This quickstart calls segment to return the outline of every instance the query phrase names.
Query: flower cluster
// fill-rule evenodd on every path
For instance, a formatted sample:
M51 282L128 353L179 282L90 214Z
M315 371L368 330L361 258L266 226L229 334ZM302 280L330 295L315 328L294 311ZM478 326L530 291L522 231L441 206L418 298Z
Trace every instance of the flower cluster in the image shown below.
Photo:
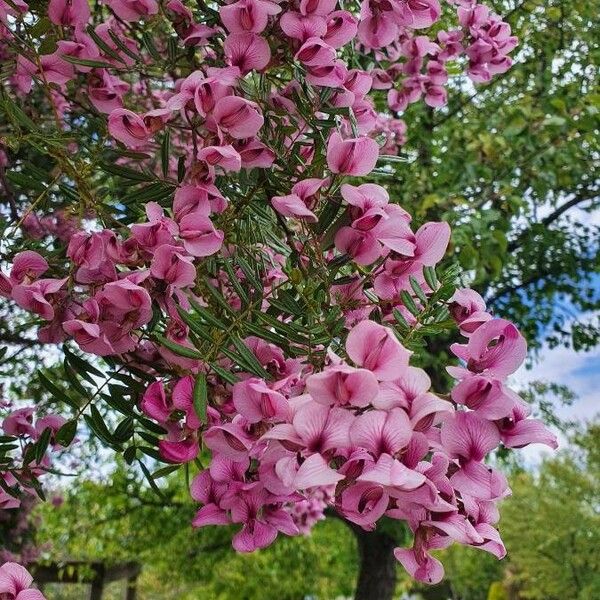
M0 472L3 484L0 490L0 510L18 509L30 497L37 495L35 489L38 484L38 478L46 473L50 466L50 455L46 451L40 459L31 455L32 446L44 435L49 435L47 445L57 450L56 432L65 424L65 419L58 415L49 415L36 418L36 407L27 407L13 410L4 418L1 427L3 434L11 441L20 441L19 447L21 454L19 462L16 458L9 464L10 470ZM19 496L18 491L25 492L25 499Z
M469 339L466 345L453 347L466 366L449 368L460 381L446 400L431 392L429 376L423 370L409 365L410 352L403 347L389 328L365 319L349 331L345 346L346 360L331 353L329 363L320 373L288 368L268 382L249 375L231 387L214 386L218 398L209 409L208 425L202 428L193 409L191 377L177 380L168 401L162 383L151 384L142 401L142 410L169 429L169 439L160 443L163 457L174 462L191 461L198 453L198 432L212 455L210 467L200 472L192 482L191 496L202 505L193 522L195 527L233 523L242 525L232 542L237 551L249 552L271 544L279 532L292 536L308 530L308 518L299 521L296 515L311 506L314 521L328 505L343 517L369 531L383 515L405 521L415 534L413 549L397 548L394 555L414 578L430 583L439 582L443 575L442 565L427 552L456 542L483 549L501 558L506 552L495 526L499 515L494 503L511 493L503 475L482 461L502 443L511 449L538 442L556 447L555 437L537 420L527 418L526 405L503 381L524 361L526 342L513 325L487 314L476 292L461 289L454 298L454 314ZM266 367L279 354L275 346L247 339L247 345ZM173 441L187 431L191 441ZM174 415L186 423L175 426Z
M181 291L194 285L196 274L194 260L216 253L223 243L223 232L215 229L210 218L212 211L222 212L228 203L213 186L184 186L178 190L173 203L173 218L167 217L159 205L151 202L146 205L147 222L131 225L129 238L122 240L113 230L79 231L70 237L67 252L73 272L68 278L42 278L49 268L47 261L37 252L25 251L15 256L10 273L0 275L0 295L11 298L22 308L36 314L49 323L38 334L41 341L55 344L71 336L83 350L101 356L131 352L139 345L138 329L152 320L152 299L168 312L176 314L173 298L181 298Z

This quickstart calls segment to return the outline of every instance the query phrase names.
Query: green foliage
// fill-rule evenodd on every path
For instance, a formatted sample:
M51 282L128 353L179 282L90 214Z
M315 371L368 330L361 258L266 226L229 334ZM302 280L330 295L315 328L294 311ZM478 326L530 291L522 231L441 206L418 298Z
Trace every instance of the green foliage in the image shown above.
M194 513L181 478L169 476L164 494L170 498L168 503L159 502L142 484L141 479L125 468L119 468L106 483L84 481L64 492L64 504L58 507L48 504L38 507L41 515L38 542L49 543L50 551L45 555L55 560L72 558L116 562L135 559L144 565L139 589L141 599L188 600L203 598L210 600L226 600L232 598L243 600L296 600L312 593L322 600L331 600L341 595L350 596L354 586L356 565L354 540L350 530L338 519L329 519L317 525L311 535L294 538L281 537L271 548L248 555L232 553L230 542L233 528L213 527L193 530L189 524ZM78 597L69 595L82 590L56 586L54 599L63 600Z

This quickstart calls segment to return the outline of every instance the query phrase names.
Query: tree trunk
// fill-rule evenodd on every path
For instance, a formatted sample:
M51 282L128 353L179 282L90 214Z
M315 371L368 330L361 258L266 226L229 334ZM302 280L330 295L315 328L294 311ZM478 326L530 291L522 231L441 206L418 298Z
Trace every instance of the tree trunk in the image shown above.
M397 545L393 538L384 533L375 531L367 532L357 527L352 527L357 539L360 561L355 600L393 600L396 583L396 560L393 554L393 550Z

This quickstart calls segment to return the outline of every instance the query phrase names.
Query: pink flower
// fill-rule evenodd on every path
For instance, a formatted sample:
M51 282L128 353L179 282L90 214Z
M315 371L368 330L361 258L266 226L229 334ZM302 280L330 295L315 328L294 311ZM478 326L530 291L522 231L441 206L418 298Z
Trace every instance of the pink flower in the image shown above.
M467 289L457 289L451 300L450 312L452 316L459 325L462 334L466 336L472 333L483 323L492 319L491 315L485 311L486 307L484 300L478 293L473 290Z
M150 136L143 119L133 112L126 109L117 108L110 113L108 121L108 129L111 136L124 144L127 148L136 148L145 144L148 140Z
M233 403L237 410L241 414L251 423L257 423L261 421L277 422L285 420L288 415L288 403L285 397L281 394L271 389L261 380L257 378L252 378L236 383L233 388Z
M203 436L203 440L206 446L212 450L236 462L245 461L248 457L248 453L253 443L244 428L246 421L240 414L234 418L232 422L210 427Z
M441 428L441 442L448 455L452 458L460 458L468 460L481 461L485 456L499 445L500 435L495 425L473 412L456 412L445 419Z
M36 279L48 270L49 266L47 262L41 255L36 252L27 250L16 254L13 260L12 268L10 274L10 278L13 283L17 283L30 282Z
M213 117L220 131L230 135L232 137L238 139L250 138L257 134L264 122L264 120L257 105L253 102L237 96L226 96L218 101L215 106L213 113Z
M318 15L302 15L301 13L288 11L284 13L280 19L279 24L283 31L288 37L299 40L303 42L312 37L321 37L325 35L327 31L327 25L325 19Z
M105 257L104 247L105 245L102 234L98 233L88 233L81 231L71 237L67 250L67 255L74 263L87 269L98 269Z
M243 33L232 33L225 39L224 46L224 50L229 64L239 68L242 74L244 75L253 70L261 70L265 68L270 61L271 55L269 46L265 39L251 32L245 32Z
M13 562L6 562L0 568L0 597L10 600L46 600L40 591L30 587L34 579L25 568L18 564Z
M514 404L511 413L498 422L501 440L506 447L513 448L518 448L526 446L532 443L541 443L555 449L559 446L555 435L547 429L545 425L538 419L527 418L531 411L530 407L519 398Z
M271 199L271 203L277 212L285 216L290 216L302 219L308 222L317 222L317 217L310 209L316 203L319 191L327 181L326 179L311 178L299 181L292 187L292 193L286 196L276 196Z
M107 0L107 4L115 13L119 17L125 21L138 21L142 17L158 14L158 3L154 0Z
M428 551L432 546L430 539L432 531L425 527L418 527L415 533L413 549L395 548L394 553L396 558L406 570L410 576L419 581L433 585L439 583L442 579L444 575L444 569L441 563L436 559L429 555Z
M491 420L507 417L511 414L516 403L520 402L520 398L499 380L479 375L474 375L463 379L452 389L452 399L459 404L465 405L483 418Z
M115 353L115 350L111 344L109 339L98 324L92 323L77 319L71 319L64 322L62 326L65 332L71 336L83 351L100 356L107 356Z
M394 7L397 15L399 24L415 29L428 28L440 18L441 8L437 0L400 0Z
M330 170L334 173L338 173L345 175L361 176L366 175L374 169L379 155L379 151L377 143L373 139L366 137L344 140L339 133L334 132L329 139L327 149L327 163Z
M216 482L211 476L211 472L207 469L197 474L190 485L190 492L193 499L204 505L197 512L192 522L193 527L200 527L208 525L224 525L230 523L230 521L226 510L220 507L220 503L227 488L226 484L222 482ZM218 457L216 455L213 460L214 463Z
M181 464L193 461L198 455L200 451L198 441L195 437L191 435L178 440L172 440L168 439L159 441L159 450L161 457L170 462L177 464Z
M25 435L37 439L37 432L33 424L33 417L35 413L35 407L28 407L12 411L4 420L2 424L2 428L5 434L11 436L23 436Z
M192 213L198 213L205 216L209 216L213 212L221 213L227 206L227 201L214 185L206 184L201 185L186 185L179 188L175 193L173 205L173 210L174 218L178 221L187 214Z
M224 146L209 146L205 147L198 152L198 159L206 162L210 169L218 166L226 172L238 172L241 168L241 156L232 145L228 145Z
M387 509L389 501L389 497L382 486L364 482L358 482L341 492L339 502L340 508L345 518L367 530L371 530L375 528L375 524L383 515Z
M349 432L350 440L353 446L363 448L370 452L376 459L382 454L394 455L409 444L412 434L412 430L409 419L405 411L399 408L395 408L390 411L384 411L374 410L366 412L356 417L352 423Z
M274 502L275 498L270 495L260 484L255 484L248 489L233 497L227 502L231 510L231 520L235 523L243 523L242 529L234 535L232 543L234 548L239 552L251 552L257 549L266 547L274 541L279 531L288 535L297 535L299 532L290 515L281 508L277 508Z
M313 402L309 402L300 407L293 416L292 424L280 424L276 425L264 435L262 439L278 439L284 447L292 449L306 448L309 453L321 453L338 448L348 448L350 444L349 431L353 418L352 414L345 410L337 407L331 408Z
M407 366L410 354L399 342L391 330L370 320L365 320L353 327L348 336L346 343L346 348L348 355L355 364L371 371L379 381L392 381L397 377L399 369Z
M363 18L362 18L358 26L358 39L366 46L372 48L382 48L389 45L397 38L399 33L398 26L389 15L389 11L382 11L372 12L368 7Z
M22 308L37 314L46 320L50 321L54 318L55 312L53 301L68 280L66 279L40 279L29 285L18 284L13 287L12 294L13 300Z
M324 36L322 36L323 41L335 49L341 48L351 41L356 35L358 27L358 21L351 13L345 10L337 10L326 16L326 24L327 28Z
M307 39L296 53L294 58L299 61L308 66L316 66L329 65L336 59L336 50L318 38L314 37Z
M165 244L159 247L155 253L151 263L150 272L153 277L163 280L168 284L176 288L182 288L191 286L194 284L196 276L196 269L193 263L193 259L185 253L183 249L177 246Z
M281 8L274 3L266 0L239 0L231 4L225 5L220 7L219 12L222 22L229 32L235 33L245 32L260 33L266 28L269 15L273 15L281 12Z
M53 23L58 25L75 27L85 25L88 21L90 17L90 10L87 0L50 0L48 7L48 16Z
M503 319L492 319L479 326L471 336L467 344L463 345L454 344L451 348L456 355L467 362L467 368L476 373L484 373L500 377L504 377L515 372L525 359L527 347L526 341L513 324Z
M180 221L179 226L179 235L183 241L183 245L186 251L191 255L197 257L202 257L209 256L216 253L222 246L224 238L223 232L214 228L212 221L207 217L198 212L186 214Z
M106 284L96 297L100 309L104 317L119 324L126 329L134 329L149 322L153 315L150 296L147 290L127 278Z
M378 393L379 385L376 378L371 371L364 369L358 369L342 364L327 368L322 372L309 376L306 381L306 388L315 402L329 406L334 405L364 407L368 406Z

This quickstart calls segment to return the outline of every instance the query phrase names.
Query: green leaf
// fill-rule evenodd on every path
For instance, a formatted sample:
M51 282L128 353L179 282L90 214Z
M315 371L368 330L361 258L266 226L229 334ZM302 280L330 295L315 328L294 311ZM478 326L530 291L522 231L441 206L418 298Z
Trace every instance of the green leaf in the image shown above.
M121 51L132 59L136 62L141 62L141 57L137 55L121 40L119 36L117 36L109 27L108 33L111 38L115 44Z
M56 401L60 403L65 402L69 405L74 408L79 408L79 403L77 402L54 384L53 382L48 379L48 377L41 372L38 373L38 378L43 387L51 394Z
M57 432L55 438L58 444L66 448L70 445L75 437L77 429L77 420L70 420L63 424Z
M218 375L227 382L233 385L239 381L238 377L234 374L224 369L218 365L214 363L208 363L211 369Z
M95 435L104 443L111 446L115 443L109 430L104 421L103 417L95 406L91 404L90 411L90 415L84 415L86 422Z
M166 500L162 492L155 482L153 477L149 470L142 460L138 460L138 463L151 488L162 500Z
M169 465L158 469L152 473L153 480L159 479L164 477L176 471L180 468L180 465Z
M154 43L152 35L146 31L142 31L142 40L145 47L152 58L157 62L161 62L162 58Z
M36 463L40 464L43 459L51 439L52 434L52 430L50 427L46 427L33 447L35 448L34 453Z
M410 275L409 278L410 285L418 299L422 302L423 306L427 305L428 300L426 296L418 282L414 276Z
M170 139L170 130L167 128L163 136L161 147L161 164L163 176L166 178L168 176L169 168Z
M126 65L125 60L98 35L95 31L94 26L90 24L87 28L87 32L99 48L107 55L116 60L120 62L124 65Z
M421 312L410 295L406 290L402 290L400 294L401 301L413 316L418 316Z
M132 437L134 432L133 421L132 417L125 417L118 425L113 434L113 438L119 443L124 443Z
M196 414L202 424L207 423L207 410L208 400L206 374L202 373L199 373L196 378L193 393L193 403Z
M402 328L406 330L410 330L410 326L402 314L398 309L394 308L392 312L396 321Z
M155 178L150 175L121 165L105 163L100 163L100 168L104 171L108 173L122 177L122 178L134 181L151 181Z
M192 359L203 360L203 355L195 349L192 349L172 341L163 336L159 334L154 334L154 338L163 346L179 356Z
M220 320L209 312L206 308L202 307L195 299L190 298L190 303L193 308L198 315L208 323L221 330L225 332L228 328L228 326Z
M110 63L105 62L98 60L86 59L72 56L66 54L62 54L61 59L73 64L78 65L95 68L103 68L114 69L114 65Z
M181 156L178 158L177 171L177 179L178 183L180 183L184 180L186 172L185 160L185 156Z
M438 286L438 281L436 273L435 268L430 266L425 266L423 269L423 273L425 280L432 291L435 291Z

